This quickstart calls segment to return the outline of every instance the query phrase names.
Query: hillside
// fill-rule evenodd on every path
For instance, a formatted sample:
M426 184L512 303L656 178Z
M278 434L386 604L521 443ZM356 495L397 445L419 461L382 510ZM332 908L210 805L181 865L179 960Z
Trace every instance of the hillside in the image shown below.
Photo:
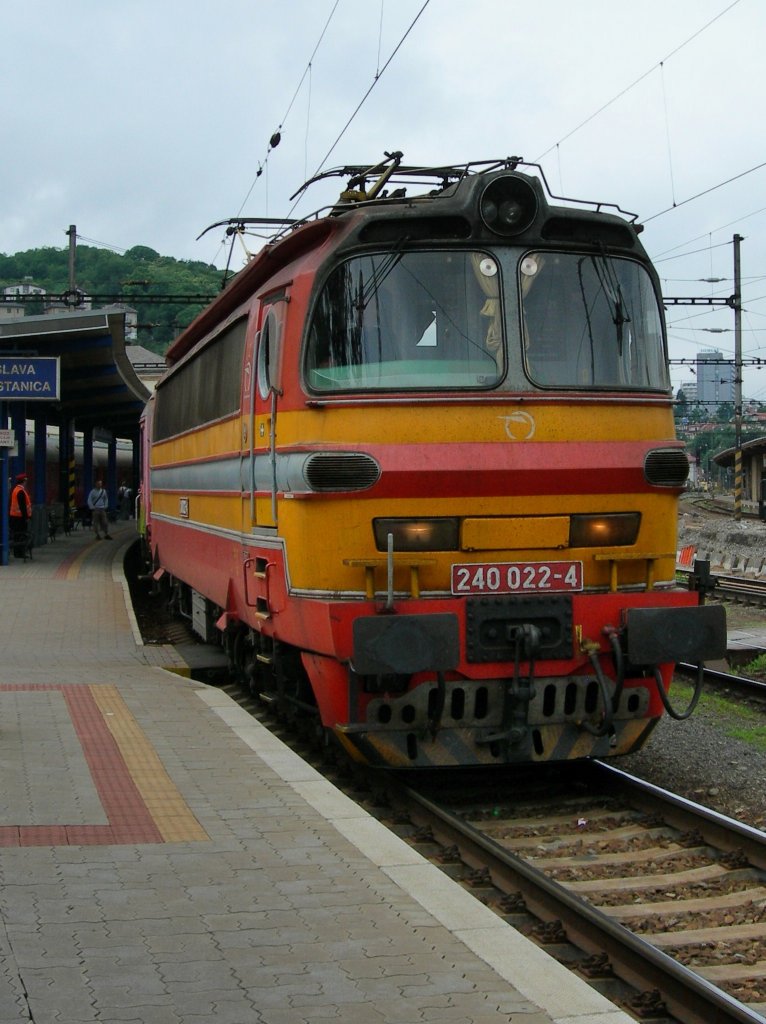
M147 246L137 246L120 255L110 250L78 245L76 255L76 286L94 299L94 307L117 302L129 305L138 311L138 343L162 354L174 338L220 290L224 273L211 265L195 261L183 261L163 256ZM7 287L26 283L45 289L51 297L61 295L68 290L68 248L43 247L9 255L0 254L0 292ZM202 301L167 302L161 296L202 296ZM25 302L27 315L43 313L42 302Z

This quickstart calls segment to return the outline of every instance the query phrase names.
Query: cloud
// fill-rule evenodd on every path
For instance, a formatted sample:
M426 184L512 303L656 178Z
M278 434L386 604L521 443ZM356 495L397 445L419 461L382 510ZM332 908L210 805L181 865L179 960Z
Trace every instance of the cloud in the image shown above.
M758 123L766 79L760 51L766 31L766 6L757 0L643 0L638 4L620 0L541 0L530 6L499 0L431 0L402 43L424 0L392 0L360 10L348 0L326 0L230 0L226 5L189 5L181 0L135 0L124 6L90 0L28 0L21 18L4 19L4 74L0 94L4 115L4 157L0 178L0 251L11 252L44 245L64 246L70 222L84 235L124 249L141 243L178 258L225 261L216 233L194 240L208 224L232 215L286 215L290 195L320 166L371 84L369 96L327 158L327 165L373 162L386 150L402 149L407 163L452 162L513 155L540 157L554 192L612 202L649 219L643 240L653 254L709 233L703 253L659 264L667 293L706 287L692 278L731 275L731 251L714 247L741 230L744 276L758 277L764 264L763 234L766 175L762 170L686 205L684 200L762 162L764 155ZM298 207L304 212L333 200L337 184L313 190ZM753 302L747 345L760 352L762 302ZM686 332L676 351L692 354L710 340L703 332ZM283 122L282 139L257 179L272 133ZM725 322L727 310L709 313L710 323ZM381 76L380 71L399 43L401 47ZM761 294L756 284L745 299Z

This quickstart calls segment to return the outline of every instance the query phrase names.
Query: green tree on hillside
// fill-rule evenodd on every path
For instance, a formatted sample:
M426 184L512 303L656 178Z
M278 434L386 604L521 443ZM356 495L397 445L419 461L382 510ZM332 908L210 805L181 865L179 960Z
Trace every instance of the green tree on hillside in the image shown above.
M202 295L209 301L219 292L223 273L213 266L199 261L183 261L161 255L148 246L136 246L121 255L109 250L78 244L76 255L76 286L90 296L105 296L97 304L123 303L137 309L139 327L138 342L148 348L163 354L176 335L203 309L208 301L171 303L151 301L152 296L173 295ZM69 288L68 248L45 247L9 255L0 254L0 289L29 281L33 285L43 288L52 296L63 295ZM43 312L39 304L28 304L27 314Z

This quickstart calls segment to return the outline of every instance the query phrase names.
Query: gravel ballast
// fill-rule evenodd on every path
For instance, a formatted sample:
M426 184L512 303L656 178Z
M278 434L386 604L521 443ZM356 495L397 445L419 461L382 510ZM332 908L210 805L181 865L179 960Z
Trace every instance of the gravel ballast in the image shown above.
M729 734L744 725L766 734L766 707L757 708L751 715L762 716L762 727L757 717L743 720L740 703L732 701L715 701L715 706L701 705L688 720L677 722L665 716L654 731L645 748L635 754L613 761L615 765L667 789L766 831L766 752ZM679 523L679 547L694 545L698 557L710 560L713 571L739 571L766 578L766 524L753 519L737 523L724 517L713 519L693 511L683 514ZM727 604L727 629L763 629L766 641L766 609ZM686 702L678 697L678 704L682 710Z

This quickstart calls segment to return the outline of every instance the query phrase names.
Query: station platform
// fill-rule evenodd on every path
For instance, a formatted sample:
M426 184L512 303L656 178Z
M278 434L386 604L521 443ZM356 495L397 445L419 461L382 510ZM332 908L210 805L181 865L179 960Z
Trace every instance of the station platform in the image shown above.
M729 630L727 637L727 648L730 653L751 653L756 656L766 650L766 628L749 627Z
M333 787L220 690L189 678L176 648L141 644L121 566L135 535L133 522L115 523L111 542L77 530L0 569L0 614L3 625L0 664L0 964L0 1024L88 1024L92 1022L139 1022L143 1024L413 1024L426 1021L466 1024L627 1024L632 1019L518 933Z

